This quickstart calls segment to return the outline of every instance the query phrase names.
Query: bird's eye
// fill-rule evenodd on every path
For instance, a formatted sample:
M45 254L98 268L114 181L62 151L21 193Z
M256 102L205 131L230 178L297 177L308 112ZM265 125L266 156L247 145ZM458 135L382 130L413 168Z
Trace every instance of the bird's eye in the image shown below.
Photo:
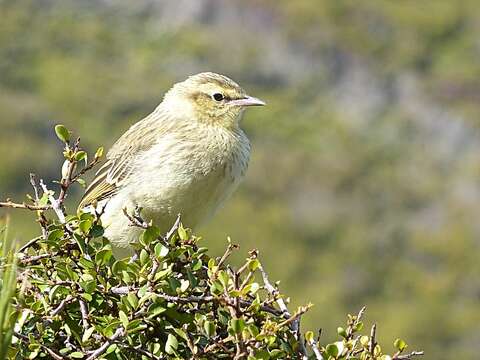
M218 101L222 101L224 98L224 96L220 93L214 93L212 96L214 100Z

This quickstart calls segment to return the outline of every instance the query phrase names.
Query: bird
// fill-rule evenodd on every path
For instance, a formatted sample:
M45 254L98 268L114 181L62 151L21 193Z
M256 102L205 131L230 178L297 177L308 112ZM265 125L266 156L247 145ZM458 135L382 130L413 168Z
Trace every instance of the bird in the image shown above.
M132 226L123 209L130 211L141 207L142 218L150 220L164 233L169 230L179 214L184 225L193 229L209 220L236 189L245 175L249 162L251 147L249 140L239 125L246 107L266 105L264 101L249 95L235 82L226 76L211 72L203 72L189 77L185 80L176 84L166 92L160 104L149 115L132 125L114 144L107 153L105 162L96 173L93 181L86 189L77 209L101 209L101 220L105 236L115 248L131 249L132 244L138 241L142 228Z

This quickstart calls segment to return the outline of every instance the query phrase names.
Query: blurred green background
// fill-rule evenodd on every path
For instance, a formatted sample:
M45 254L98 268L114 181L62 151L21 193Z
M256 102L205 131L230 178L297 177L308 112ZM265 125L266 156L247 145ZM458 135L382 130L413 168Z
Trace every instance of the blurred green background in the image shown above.
M92 152L100 145L110 146L130 125L152 111L171 84L199 71L213 71L229 75L254 95L266 100L269 107L247 111L243 124L253 143L253 155L247 177L233 198L208 227L198 230L214 254L222 254L228 235L242 246L237 258L244 257L250 248L258 248L272 279L281 279L281 287L297 305L312 301L316 306L306 317L303 329L323 327L325 340L331 338L347 312L354 313L364 304L368 305L367 319L379 322L379 338L385 343L402 336L414 348L426 350L426 359L476 359L480 350L480 226L477 218L480 210L480 15L478 0L366 1L265 0L223 1L219 0L135 1L84 0L0 0L0 197L22 200L29 189L28 173L32 171L50 181L59 177L62 147L52 131L55 123L62 123L82 137L84 146ZM37 233L32 214L16 210L12 232L22 242ZM79 186L70 196L69 207L73 210L82 190Z

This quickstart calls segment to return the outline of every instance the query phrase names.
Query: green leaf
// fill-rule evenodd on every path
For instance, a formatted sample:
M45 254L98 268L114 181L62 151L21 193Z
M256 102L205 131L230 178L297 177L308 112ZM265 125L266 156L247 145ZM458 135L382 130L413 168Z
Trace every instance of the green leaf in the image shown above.
M339 354L339 350L336 344L337 343L332 343L334 344L328 344L325 349L326 353L330 356L334 358L336 358Z
M252 272L256 270L260 264L260 262L256 259L254 259L249 261L248 266L249 270Z
M314 333L311 331L307 331L305 334L305 339L310 345L314 339Z
M220 281L222 284L225 289L228 285L230 277L229 276L225 271L222 270L218 272L217 276Z
M257 350L255 353L255 359L258 360L269 360L271 358L270 355L267 350Z
M400 351L404 351L408 346L404 340L397 338L394 342L394 347Z
M242 332L245 326L245 321L242 319L234 318L230 320L230 326L234 333L238 334Z
M109 346L105 352L105 355L107 355L111 353L112 353L117 350L118 346L115 344L113 344Z
M84 290L85 292L89 294L93 294L95 292L97 285L96 281L94 280L90 280L88 281L80 281L79 284Z
M108 249L104 249L97 252L95 256L95 263L100 266L108 263L112 255L112 251Z
M75 181L78 183L84 188L86 187L86 183L84 179L79 178Z
M159 304L153 304L149 307L148 312L148 318L153 318L159 315L167 310L163 305Z
M154 250L155 254L157 257L158 258L164 258L169 252L169 248L160 243L159 243L155 245Z
M88 251L86 251L86 247L85 238L74 232L73 237L77 244L82 254L84 254Z
M338 327L337 330L337 334L343 337L344 338L348 337L347 336L347 333L345 329L342 327Z
M92 226L92 221L90 220L84 220L79 223L79 228L84 234L88 234L89 231Z
M176 278L172 277L171 276L168 280L168 282L172 291L176 292L177 290L177 288L179 288L181 284Z
M369 337L365 335L364 335L360 337L360 340L359 340L363 347L364 345L364 347L368 346L368 345L370 341Z
M361 322L361 321L357 323L353 328L354 331L357 332L362 330L364 325L363 322Z
M177 350L178 346L178 342L175 336L169 333L165 347L165 352L166 350L167 354L174 354L175 350Z
M85 159L86 162L87 154L85 151L79 151L77 152L76 152L75 156L75 160L79 162L80 161Z
M180 224L177 231L180 239L183 240L183 241L188 240L188 235L182 224Z
M204 322L203 327L205 332L208 337L211 337L216 335L216 327L214 322L208 320Z
M96 160L97 159L98 159L102 157L104 152L104 148L103 147L99 147L96 151L94 156Z
M188 337L186 333L182 329L178 328L174 328L173 330L174 330L177 335L178 335L186 341L188 341Z
M183 278L180 282L179 292L182 293L183 293L187 290L190 285L190 282L187 280L183 280Z
M138 298L134 293L130 293L127 295L127 299L129 303L132 307L134 309L136 309L138 305Z
M127 269L127 265L125 261L121 260L117 260L112 266L112 271L115 275L119 276L121 273Z
M149 260L149 256L148 252L144 249L142 249L140 253L139 259L140 257L140 262L142 265L147 264L145 263Z
M121 322L125 329L128 327L129 321L128 317L127 316L124 311L120 310L119 313L119 317Z
M160 233L159 229L155 226L151 226L145 230L140 238L140 243L145 246L147 246L153 241L159 237Z
M192 271L197 271L201 269L202 265L202 260L200 259L196 259L194 260L193 261L191 267Z
M95 267L94 263L91 261L83 257L78 260L78 264L85 269L89 270L90 269L94 269Z
M260 285L258 283L254 282L252 283L247 285L242 289L242 293L243 295L247 295L249 292L251 295L255 295L255 293L260 289Z
M85 331L82 337L82 343L84 343L88 341L88 340L91 336L95 330L96 329L92 326L86 330Z
M84 354L81 352L73 352L68 355L72 358L79 359L80 359L84 358Z
M95 226L94 224L90 230L90 236L94 238L100 237L103 235L104 231L103 227L99 225L96 224Z
M55 241L60 239L63 237L64 233L63 229L56 229L52 231L48 234L48 240L51 241Z
M62 142L67 143L69 142L70 138L70 134L66 127L64 125L60 124L59 124L55 126L55 132L57 136Z

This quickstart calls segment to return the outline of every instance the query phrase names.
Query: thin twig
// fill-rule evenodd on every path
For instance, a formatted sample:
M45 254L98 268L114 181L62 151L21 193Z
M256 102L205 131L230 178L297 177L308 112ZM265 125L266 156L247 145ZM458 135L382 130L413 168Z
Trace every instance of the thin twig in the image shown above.
M119 327L112 336L108 339L97 349L90 353L90 356L85 360L92 360L96 359L102 355L108 348L108 347L120 337L124 335L125 331L123 327Z
M15 203L7 199L8 200L4 202L0 202L0 208L2 207L6 208L10 208L25 209L34 211L51 209L53 207L51 207L47 205L45 206L31 205L24 202L22 203Z
M181 220L181 216L182 215L178 214L175 222L171 228L167 233L165 236L165 240L167 241L171 240L170 239L173 235L178 229L180 225Z
M43 239L47 239L48 233L48 221L45 216L43 212L44 211L39 210L37 213L38 218L37 220L41 228L42 234ZM39 187L37 183L36 176L34 173L30 173L30 183L34 191L34 203L37 207L38 206L40 202L40 191Z
M61 205L54 197L48 189L43 181L43 179L40 179L40 185L42 189L48 196L51 206L55 212L60 222L60 223L65 224L66 222L65 215L61 207Z
M279 293L277 289L270 283L267 275L265 271L261 265L259 265L259 269L262 275L263 281L265 285L266 290L275 298L277 303L281 310L287 318L288 318L292 317L283 299L279 297L278 298Z
M85 330L89 328L88 317L88 313L86 304L84 300L80 299L79 300L80 309L82 317L82 322L84 329Z
M279 328L281 328L287 325L295 323L298 319L310 309L313 305L314 304L309 303L308 305L299 307L298 309L292 316L285 320L281 322L276 326Z
M239 246L235 244L233 244L229 242L229 243L225 252L221 258L218 263L218 267L219 269L231 254L232 254L234 250L239 248Z
M96 165L100 162L101 158L99 157L95 157L93 161L90 162L87 166L83 168L77 173L71 177L71 183L73 183L77 181L80 177L90 170Z
M371 329L369 346L368 350L371 355L374 355L374 350L377 344L376 341L376 324L373 324Z
M197 355L198 349L193 342L189 334L188 328L188 324L186 324L182 327L186 335L187 345L189 348L192 354L192 359L195 360L199 359L199 357Z
M291 318L293 319L290 325L291 328L294 333L294 336L300 345L300 350L302 357L306 357L306 349L304 344L301 338L300 329L300 322L301 316L296 317L292 317L283 299L279 297L279 293L277 289L270 283L267 275L261 264L258 267L262 275L263 280L266 290L275 298L277 303L284 315L287 319Z
M67 170L65 174L64 173L60 182L60 192L59 196L57 200L60 208L62 208L67 192L69 188L72 183L72 179L73 173L76 167L76 161L72 159L73 160L68 160L68 165ZM79 149L80 138L77 138L74 144L73 149L73 153L76 154ZM67 143L66 147L68 150L69 146Z
M416 356L422 356L424 355L424 351L412 351L411 353L402 355L397 355L392 358L392 360L403 360L410 359Z
M63 299L57 307L51 312L50 316L53 317L54 317L60 313L67 304L73 300L73 296L69 295L64 299Z
M124 214L129 220L132 226L141 227L139 228L148 229L149 227L149 225L139 216L140 215L135 213L132 215L129 214L126 207L125 206L122 210ZM137 210L134 211L137 212Z
M309 343L314 353L316 359L319 360L324 360L324 359L320 351L318 343L313 337Z
M52 257L52 254L48 253L44 253L46 254L42 254L33 256L24 257L19 259L19 262L23 265L29 264L46 258Z
M34 173L30 173L29 177L30 179L30 184L31 184L34 191L35 201L38 202L40 198L40 192L38 187L36 183L36 177Z
M24 251L36 243L40 240L43 239L43 235L42 235L40 236L39 236L30 240L19 249L18 252L22 252Z

